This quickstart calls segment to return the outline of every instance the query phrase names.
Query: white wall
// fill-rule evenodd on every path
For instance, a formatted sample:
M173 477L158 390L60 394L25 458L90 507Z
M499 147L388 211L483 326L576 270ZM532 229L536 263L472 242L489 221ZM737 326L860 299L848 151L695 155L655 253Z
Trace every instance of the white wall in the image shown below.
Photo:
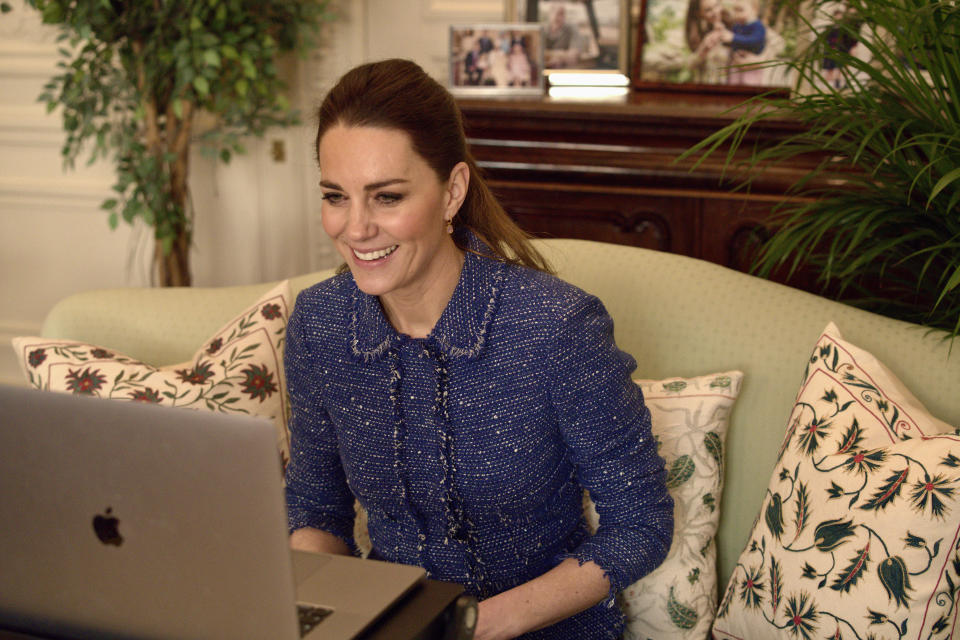
M386 57L413 58L439 80L446 81L447 29L451 23L498 21L504 16L503 0L333 0L340 18L325 28L323 45L304 61L288 63L293 102L305 112L303 126L269 132L264 139L248 141L248 155L235 158L227 167L195 151L191 159L190 185L196 213L193 273L196 286L239 284L273 280L337 264L337 258L319 226L318 177L313 154L312 112L326 91L342 73L359 63ZM45 107L35 99L54 72L58 58L54 29L41 24L36 11L15 0L13 11L0 17L0 383L23 384L9 344L12 337L39 333L44 315L58 299L85 289L148 285L152 244L146 230L126 227L111 232L99 205L110 193L113 177L110 166L85 167L81 160L76 171L63 172L59 153L63 139L59 114L46 115ZM271 154L276 143L283 147L285 160L277 163Z

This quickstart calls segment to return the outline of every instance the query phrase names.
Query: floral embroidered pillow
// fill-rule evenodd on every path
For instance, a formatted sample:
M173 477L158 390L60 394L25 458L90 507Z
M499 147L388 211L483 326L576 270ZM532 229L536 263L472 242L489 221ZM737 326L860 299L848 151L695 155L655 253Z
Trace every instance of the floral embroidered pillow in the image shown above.
M625 640L703 639L708 635L716 606L717 581L715 541L723 483L724 446L730 413L740 390L743 372L732 371L691 378L672 378L661 380L637 380L651 414L653 434L666 464L668 489L674 500L674 536L669 554L661 566L620 593L617 601L626 618ZM589 525L595 529L599 521L590 499L585 497L585 511Z
M786 435L756 523L725 591L712 632L719 639L772 638L949 638L956 623L960 578L960 441L955 428L931 416L893 374L870 354L845 341L831 323L821 337L811 357L789 421Z
M284 280L203 343L190 361L170 366L155 367L101 346L66 340L56 340L39 337L19 337L13 339L13 346L29 383L36 388L118 400L150 403L228 413L239 413L269 417L276 427L278 448L285 464L289 457L289 438L286 428L288 411L283 366L286 322L289 315L291 299L288 282Z

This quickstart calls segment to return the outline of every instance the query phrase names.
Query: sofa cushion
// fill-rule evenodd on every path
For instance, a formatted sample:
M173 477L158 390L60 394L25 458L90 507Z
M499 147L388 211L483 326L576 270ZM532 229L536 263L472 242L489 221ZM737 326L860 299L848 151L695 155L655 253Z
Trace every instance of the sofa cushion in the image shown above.
M19 363L29 383L36 388L120 400L152 403L203 410L270 417L276 427L278 448L285 464L289 457L289 439L286 428L288 412L283 366L286 323L292 302L288 282L284 281L273 288L201 344L190 361L159 367L134 359L104 346L38 337L20 337L12 339Z
M828 325L810 357L763 504L722 599L713 629L716 638L948 637L955 622L960 568L960 440L954 427L931 416L895 376L871 354L844 340L834 324Z
M660 640L704 638L709 631L716 606L717 579L715 535L719 518L723 479L724 446L730 412L740 390L743 374L737 370L690 378L670 378L662 380L637 380L651 413L653 434L666 464L668 489L674 500L674 535L668 556L661 566L620 593L618 602L628 621L624 636L626 640L653 638ZM585 511L589 525L595 529L598 523L597 515L589 498L585 498Z

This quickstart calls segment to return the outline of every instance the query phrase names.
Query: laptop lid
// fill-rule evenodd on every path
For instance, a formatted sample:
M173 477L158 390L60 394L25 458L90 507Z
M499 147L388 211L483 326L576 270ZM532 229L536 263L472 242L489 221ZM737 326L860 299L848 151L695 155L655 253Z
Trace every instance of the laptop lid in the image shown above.
M299 637L295 608L294 573L289 550L280 463L273 425L263 419L81 397L0 385L0 626L62 637L97 630L97 636L202 638L235 637L291 639ZM325 573L345 562L369 563L358 559L338 558L336 562L314 562L298 555L298 579L315 585L364 587L348 574ZM424 576L420 568L402 567L411 574L399 582L390 564L368 562L390 568L386 575L373 570L373 582L395 582L390 603ZM339 638L335 628L343 625L348 638L385 608L382 602L367 611L367 622L335 623L337 611L316 629L319 637ZM321 587L313 603L326 606Z

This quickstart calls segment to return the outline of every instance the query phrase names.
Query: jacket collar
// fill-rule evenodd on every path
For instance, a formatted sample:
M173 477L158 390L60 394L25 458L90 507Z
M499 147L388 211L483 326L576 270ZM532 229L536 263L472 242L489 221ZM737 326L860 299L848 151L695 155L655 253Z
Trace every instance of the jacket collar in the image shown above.
M468 247L458 283L448 304L426 342L449 357L477 358L484 349L488 327L498 303L501 282L504 276L505 263L485 256L491 253L488 247L467 230L465 239ZM359 360L368 362L381 358L403 339L388 321L377 297L366 294L359 290L351 278L353 289L353 302L348 330L350 337L352 355Z

